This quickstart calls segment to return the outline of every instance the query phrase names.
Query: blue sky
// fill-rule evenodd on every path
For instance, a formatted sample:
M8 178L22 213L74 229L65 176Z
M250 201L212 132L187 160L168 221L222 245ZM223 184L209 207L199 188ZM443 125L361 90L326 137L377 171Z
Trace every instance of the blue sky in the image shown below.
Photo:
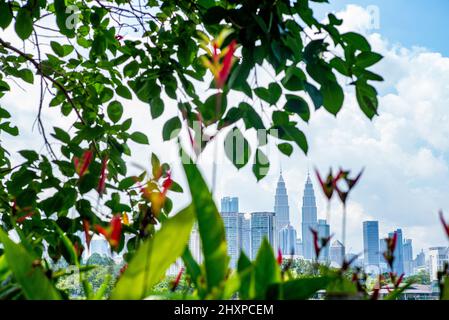
M428 0L424 1L416 0L354 0L348 1L336 0L334 1L330 0L330 4L324 4L320 3L315 5L316 11L320 16L324 16L330 11L339 11L344 9L347 4L356 4L365 7L372 5L378 6L380 10L380 33L391 41L399 43L406 47L419 46L424 46L430 50L439 52L449 57L449 43L447 35L449 28L449 20L447 14L449 11L449 1L445 0Z

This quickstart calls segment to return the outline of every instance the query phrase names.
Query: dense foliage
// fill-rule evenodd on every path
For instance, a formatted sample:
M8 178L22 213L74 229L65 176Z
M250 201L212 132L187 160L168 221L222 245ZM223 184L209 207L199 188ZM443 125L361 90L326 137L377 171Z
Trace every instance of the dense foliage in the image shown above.
M0 146L0 243L0 294L2 298L59 299L81 294L88 299L141 299L155 294L163 297L273 299L305 299L326 288L329 296L369 296L356 277L342 276L351 269L336 270L312 265L312 276L304 276L288 268L281 268L268 242L263 243L254 262L242 254L236 271L229 270L223 223L204 180L193 161L183 161L192 203L178 213L170 214L173 206L169 192L183 192L167 164L160 161L154 149L151 158L151 170L130 177L126 157L132 155L131 142L149 144L148 132L129 132L133 119L123 119L126 101L136 99L148 104L153 119L162 117L169 99L177 103L176 115L166 121L161 134L165 141L179 137L183 128L190 142L188 153L198 155L219 132L228 130L226 141L243 140L244 154L237 154L233 144L225 144L225 153L238 169L252 161L254 174L258 180L266 175L269 162L264 150L268 140L260 139L252 149L245 137L250 131L266 129L282 154L291 156L296 147L307 153L307 140L300 128L310 120L311 109L324 109L335 116L344 104L343 83L354 87L361 111L371 120L377 113L377 93L371 82L383 79L368 69L382 58L359 33L338 31L342 21L330 13L325 21L318 21L311 8L312 3L327 2L322 0L275 1L153 0L144 1L0 0L0 130L3 135L20 135L19 128L9 120L11 111L1 98L9 93L13 83L23 82L34 85L41 95L36 103L38 128L47 150L41 154L35 150L20 150L23 163L11 163L9 151ZM112 266L102 266L101 275L81 260L83 250L87 250L93 233L104 235L113 251L125 253L126 267L118 271ZM48 107L73 122L70 132L56 126L49 134L42 119L42 110ZM198 225L204 258L202 265L195 261L187 246L193 224ZM187 272L173 279L168 290L159 290L167 268L181 256ZM83 290L70 293L68 281ZM240 101L236 106L229 103L231 93ZM57 263L63 258L70 266L60 269ZM348 177L349 191L341 193L345 200L352 186ZM190 160L180 147L181 158ZM239 129L238 123L244 123L245 133ZM54 140L60 144L59 150L55 150ZM75 285L72 272L79 278Z

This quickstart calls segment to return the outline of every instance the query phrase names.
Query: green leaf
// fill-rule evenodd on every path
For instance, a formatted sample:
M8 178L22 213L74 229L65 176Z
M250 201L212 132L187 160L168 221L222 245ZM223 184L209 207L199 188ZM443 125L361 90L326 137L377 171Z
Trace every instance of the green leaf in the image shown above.
M0 241L3 245L8 265L14 274L15 279L20 285L26 298L32 300L60 300L61 296L60 295L54 286L45 275L41 266L35 264L35 262L40 260L33 254L27 251L22 244L17 244L10 240L7 234L0 228Z
M126 99L132 99L132 95L130 91L126 86L122 85L118 85L116 89L116 93L120 96Z
M275 105L279 99L282 93L282 89L278 84L273 82L266 88L261 87L254 89L255 94L261 99L265 101L271 105Z
M251 150L248 142L241 132L237 127L234 127L227 135L224 142L225 153L228 158L234 165L237 169L241 169L243 167L248 163L251 152Z
M19 75L21 79L28 83L33 84L34 80L34 77L32 71L28 69L21 69L23 70L19 70L18 76Z
M329 81L324 83L321 87L320 91L323 96L323 105L326 110L332 114L335 115L338 113L343 105L344 98L344 94L343 90L337 82Z
M135 184L137 180L137 177L133 176L129 177L128 177L121 180L118 185L119 189L125 190L129 188Z
M322 290L326 288L330 281L330 277L311 277L305 278L296 279L276 284L270 286L268 290L268 299L274 299L297 300L306 300L311 298L317 291Z
M163 100L159 97L155 97L150 100L150 109L152 118L155 119L162 115L164 110L164 104Z
M27 161L32 162L33 162L39 159L39 157L37 153L33 150L22 150L18 152L20 153L19 154L27 160Z
M278 265L272 249L268 241L265 237L257 254L256 259L254 263L255 267L254 273L255 279L255 287L256 299L265 299L267 291L269 286L280 281L281 280L280 269L279 265Z
M252 106L245 102L241 102L239 105L237 110L241 111L240 112L236 112L235 116L236 120L243 118L247 130L248 129L253 128L257 130L264 129L265 129L264 123L263 122L260 116L254 109Z
M117 101L113 101L108 105L107 109L107 113L109 118L115 123L116 123L121 119L123 112L123 107L121 103Z
M138 62L137 62L133 60L134 61L132 61L124 67L123 72L125 77L127 77L131 78L137 75L137 74L139 70L139 66Z
M341 35L342 40L352 47L361 51L371 51L371 47L366 38L359 34L354 32L349 32Z
M71 139L70 140L70 135L64 130L60 128L56 127L55 127L53 128L55 133L50 135L52 135L55 138L66 144L70 143Z
M269 169L269 161L266 155L259 149L256 150L255 159L255 163L254 163L252 168L253 172L257 179L257 181L259 181L265 177L268 173Z
M11 22L13 18L10 7L9 6L6 1L7 0L0 0L0 27L4 29L6 29L9 25Z
M142 144L147 144L148 146L149 142L147 137L144 133L137 131L130 135L130 139L137 143Z
M165 141L167 141L176 137L177 137L181 128L181 123L178 117L176 116L170 119L164 124L162 134L164 142Z
M229 258L227 254L227 248L224 225L223 221L216 207L211 194L205 182L198 169L191 159L185 159L188 161L182 161L192 198L193 209L196 214L204 258L205 270L206 277L205 281L208 294L212 293L215 288L220 287L226 276L228 271ZM185 153L182 149L181 151L185 156ZM213 297L218 299L218 296Z
M293 141L302 149L305 154L307 154L308 150L308 145L307 140L303 132L294 126L289 124L287 125L278 125L273 127L273 128L278 130L277 134L280 139L289 141Z
M299 115L304 121L308 122L310 117L310 111L307 103L302 97L288 94L286 96L287 101L284 107L286 111L295 113Z
M15 26L15 30L18 36L23 40L24 40L28 39L32 32L33 28L33 22L30 11L26 8L21 7L23 8L19 8L16 18Z
M315 110L318 110L323 104L323 97L320 91L313 85L307 82L305 84L305 89L312 100L313 103L315 107Z
M278 144L277 146L280 151L287 156L290 156L292 154L293 150L293 148L291 144L287 143L280 143L282 144Z
M240 284L239 295L241 299L246 300L250 299L254 297L254 269L252 264L249 258L241 251L237 265L237 269L239 276L240 280Z
M172 217L164 221L159 231L157 231L153 237L145 241L137 250L124 273L119 279L114 289L111 294L111 299L118 300L144 299L152 291L152 287L164 277L166 271L183 253L188 243L191 231L194 221L194 205L190 205Z
M361 52L356 58L356 65L359 67L363 68L367 68L375 64L380 61L383 57L383 56L377 53L373 52Z
M51 47L54 52L60 57L64 57L64 47L63 49L62 45L55 41L51 41L50 44Z
M200 105L199 108L204 122L207 126L214 123L220 119L221 119L225 111L226 111L227 101L226 95L220 93L216 93L216 94L209 96L205 102L205 103Z
M288 90L292 91L296 91L303 90L304 88L304 82L306 79L304 72L300 69L296 67L289 67L286 72L285 76L281 81L284 87Z
M377 92L375 88L365 82L361 82L357 81L356 84L356 96L359 106L366 116L371 119L378 114L377 111L378 105Z

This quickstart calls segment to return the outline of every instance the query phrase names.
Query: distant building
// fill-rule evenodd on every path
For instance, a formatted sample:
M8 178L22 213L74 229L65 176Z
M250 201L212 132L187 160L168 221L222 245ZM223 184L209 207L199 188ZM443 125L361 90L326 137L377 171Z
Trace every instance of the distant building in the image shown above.
M395 258L393 264L393 271L399 274L405 273L404 272L404 260L403 243L403 239L402 230L400 229L395 230L397 231L391 232L389 233L389 237L391 238L393 237L395 232L396 232L397 236L397 240L396 247L394 253Z
M363 233L364 255L364 266L379 266L380 261L379 256L380 249L379 248L379 228L378 221L363 221Z
M295 250L297 233L293 226L289 225L287 225L282 228L279 233L280 237L279 247L283 255L295 255Z
M337 240L336 240L331 244L330 249L330 257L331 265L334 266L341 267L343 263L345 255L345 248L341 242Z
M308 174L304 190L303 198L302 211L302 231L303 251L303 255L305 259L315 259L315 254L313 236L311 229L317 230L317 209L313 186L309 174Z
M295 255L298 256L303 256L303 247L302 240L300 239L296 239L295 251Z
M417 268L421 267L426 265L426 262L424 250L421 250L421 251L416 257L414 260L414 267Z
M224 213L235 212L239 212L239 201L238 197L223 197L221 200L221 208L220 212Z
M203 260L202 251L201 241L199 233L198 227L199 226L195 225L193 226L189 241L189 248L193 257L198 263L202 263Z
M230 256L230 266L232 269L236 267L240 251L239 240L239 212L222 212L221 215L224 223L227 246L228 255Z
M247 215L243 213L238 213L239 219L239 223L238 227L239 233L239 251L243 251L248 258L252 257L251 256L251 224L250 215Z
M429 249L429 267L430 277L431 281L436 281L438 280L437 273L443 269L445 263L449 263L449 248L447 247L432 247L430 248Z
M412 240L410 239L405 239L403 245L403 255L404 271L405 275L412 275L414 272L413 250L412 247Z
M318 222L317 229L319 238L329 238L330 236L330 227L326 220L322 219L321 218ZM329 243L321 250L320 254L319 259L321 262L325 262L329 261L329 248L330 244Z
M252 212L251 215L251 259L255 259L258 251L261 245L264 238L267 238L271 245L273 245L274 237L274 212Z
M277 186L275 196L274 212L275 214L275 232L274 245L274 249L280 248L284 253L284 248L280 247L280 231L286 226L290 225L289 210L288 197L287 192L281 170Z

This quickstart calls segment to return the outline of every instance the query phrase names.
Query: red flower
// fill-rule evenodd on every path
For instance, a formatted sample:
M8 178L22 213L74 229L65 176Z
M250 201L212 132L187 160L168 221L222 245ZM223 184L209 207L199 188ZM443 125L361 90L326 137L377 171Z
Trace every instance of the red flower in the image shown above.
M277 261L278 265L282 265L282 259L283 261L282 257L282 253L280 248L278 248L278 250Z
M113 249L117 249L119 245L121 236L122 226L121 219L120 215L114 215L110 222L110 226L106 229L99 225L95 225L95 229L96 229L98 233L102 234L107 240L110 244Z
M162 186L163 187L162 191L162 195L164 195L165 196L167 192L173 184L173 181L171 177L171 172L169 171L168 170L166 179L163 181Z
M88 248L90 247L91 236L89 232L90 228L89 221L85 219L83 219L83 231L84 229L86 243Z
M332 172L332 169L330 169L328 176L327 176L325 181L322 179L317 169L315 169L316 175L324 194L327 198L329 201L332 197L333 193L336 188L337 183L341 176L339 173L334 179Z
M16 222L17 220L17 223L22 223L27 219L25 218L31 217L34 213L35 212L30 212L26 214L25 215L18 218L17 218Z
M317 260L320 254L321 249L319 245L318 232L315 230L311 228L310 227L310 231L311 231L313 235L314 250L315 250Z
M397 234L398 233L394 232L393 237L386 238L387 249L386 250L383 254L384 257L391 269L393 269L393 263L395 258L394 253L396 247L397 241Z
M390 278L394 287L394 288L398 288L402 282L404 277L404 274L401 274L397 279L397 274L395 273L389 272Z
M445 220L444 216L443 211L440 210L439 212L440 220L442 224L447 236L449 237L449 226L447 222Z
M227 80L231 70L233 63L233 56L236 49L236 44L237 44L236 40L232 40L224 57L222 66L218 73L217 86L218 88L222 88Z
M109 157L105 156L102 161L102 164L100 178L98 185L97 190L101 197L105 190L107 175L107 166L108 158Z
M117 35L116 34L115 39L119 41L123 39L124 37L121 35Z
M90 164L93 159L93 152L92 150L88 150L83 153L81 160L77 157L74 157L74 164L76 172L79 176L80 177L84 176Z
M339 186L335 182L335 188L338 194L340 199L345 206L347 199L347 198L350 192L357 183L363 173L364 169L362 169L360 173L353 179L349 178L350 171L345 171L341 169L340 170L337 176L336 181L341 180L339 179L344 179L348 187L347 191L342 191Z
M177 276L173 282L171 291L175 291L178 286L182 276L182 274L184 270L184 269L182 266Z

